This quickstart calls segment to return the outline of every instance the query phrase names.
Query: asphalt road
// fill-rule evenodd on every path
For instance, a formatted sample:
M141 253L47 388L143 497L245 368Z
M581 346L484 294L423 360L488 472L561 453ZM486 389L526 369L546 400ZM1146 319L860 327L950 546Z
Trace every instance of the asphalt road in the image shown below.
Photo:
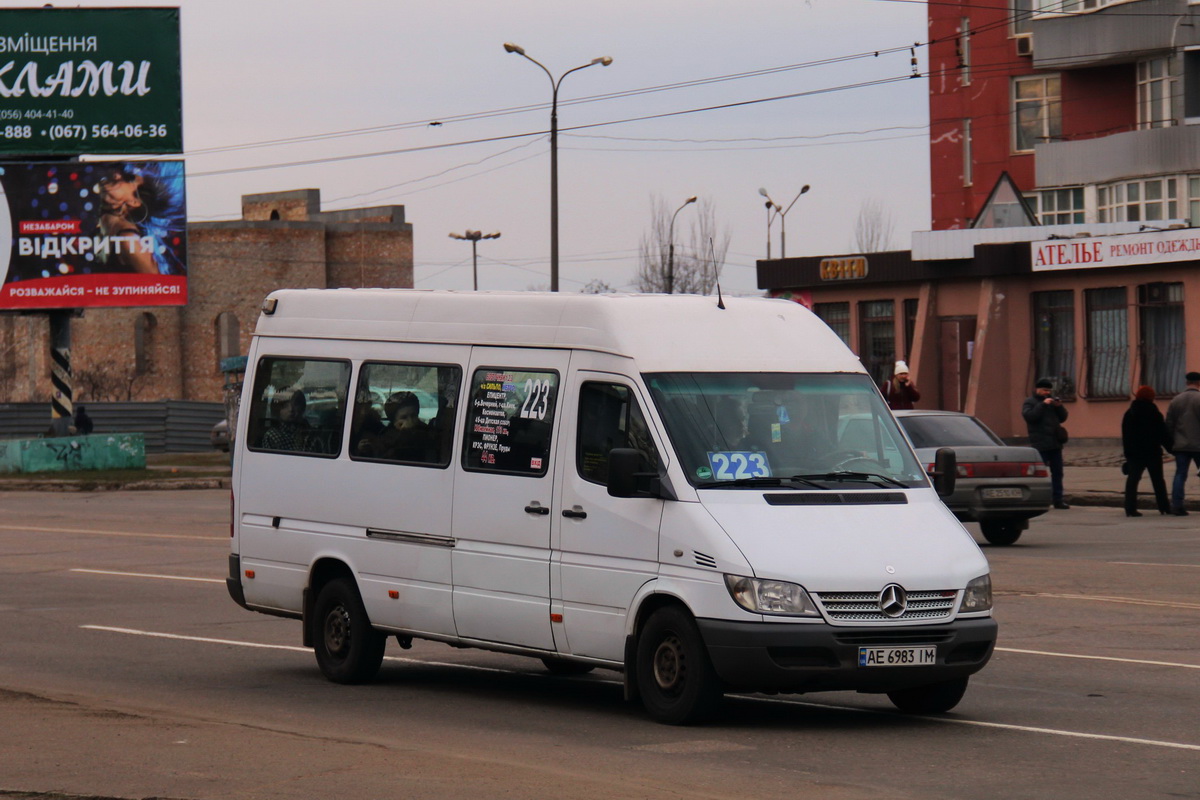
M1001 633L999 650L953 713L934 719L895 714L886 698L851 694L728 697L718 722L695 728L662 727L622 701L617 675L600 671L581 678L553 678L532 660L419 643L407 652L392 643L376 684L347 688L323 681L311 653L299 647L299 623L242 611L228 597L223 582L228 544L228 491L79 494L5 493L0 535L0 798L44 793L129 798L723 798L991 798L1200 797L1200 525L1196 518L1148 516L1129 521L1115 508L1075 508L1039 519L1014 548L984 548L992 563Z

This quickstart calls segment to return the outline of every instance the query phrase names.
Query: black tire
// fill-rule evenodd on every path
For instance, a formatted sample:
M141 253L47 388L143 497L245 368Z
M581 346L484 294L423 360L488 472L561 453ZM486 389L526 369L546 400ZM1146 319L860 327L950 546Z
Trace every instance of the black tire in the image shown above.
M544 657L541 660L547 670L554 675L563 676L576 676L589 673L595 669L593 665L560 658Z
M993 545L1002 546L1008 546L1014 544L1020 537L1024 529L1020 523L995 521L986 521L980 523L981 532L986 541Z
M370 681L378 672L382 662L387 637L372 627L354 582L347 578L338 578L327 583L319 592L314 609L314 637L316 658L321 671L328 680L344 684L355 684Z
M654 612L647 621L638 639L636 655L637 682L643 705L653 720L668 724L689 724L699 722L711 716L719 705L723 692L695 623L689 614L679 607L669 606Z
M901 690L888 692L887 696L900 711L913 714L939 714L949 711L957 705L964 695L968 685L968 678L963 678Z

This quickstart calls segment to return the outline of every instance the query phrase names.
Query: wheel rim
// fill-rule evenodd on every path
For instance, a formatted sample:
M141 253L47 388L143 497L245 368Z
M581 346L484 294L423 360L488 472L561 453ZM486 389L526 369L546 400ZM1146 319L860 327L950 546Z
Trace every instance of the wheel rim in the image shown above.
M674 634L668 634L660 643L655 652L653 660L653 673L657 686L665 693L677 694L684 682L686 670L685 658L680 640Z
M349 648L350 634L350 617L344 606L339 605L331 609L325 620L324 635L326 650L332 655L341 655Z

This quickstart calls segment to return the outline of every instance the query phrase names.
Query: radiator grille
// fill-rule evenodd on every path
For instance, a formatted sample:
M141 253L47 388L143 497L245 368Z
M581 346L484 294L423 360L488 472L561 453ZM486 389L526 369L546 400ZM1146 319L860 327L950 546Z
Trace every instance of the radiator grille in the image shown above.
M868 622L899 623L936 620L949 618L954 608L957 594L954 590L911 591L907 595L907 606L903 614L897 617L889 617L880 610L878 592L831 592L813 593L814 599L820 604L829 620L833 622Z

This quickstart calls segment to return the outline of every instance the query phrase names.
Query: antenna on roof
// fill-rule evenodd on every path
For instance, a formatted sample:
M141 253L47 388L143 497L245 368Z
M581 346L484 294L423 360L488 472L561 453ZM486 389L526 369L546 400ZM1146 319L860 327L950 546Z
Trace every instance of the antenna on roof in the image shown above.
M716 288L718 293L718 301L717 305L718 309L724 310L726 308L724 304L718 277L715 281ZM712 237L710 235L709 239L711 260L713 265L714 273L716 272L715 247L714 249Z

